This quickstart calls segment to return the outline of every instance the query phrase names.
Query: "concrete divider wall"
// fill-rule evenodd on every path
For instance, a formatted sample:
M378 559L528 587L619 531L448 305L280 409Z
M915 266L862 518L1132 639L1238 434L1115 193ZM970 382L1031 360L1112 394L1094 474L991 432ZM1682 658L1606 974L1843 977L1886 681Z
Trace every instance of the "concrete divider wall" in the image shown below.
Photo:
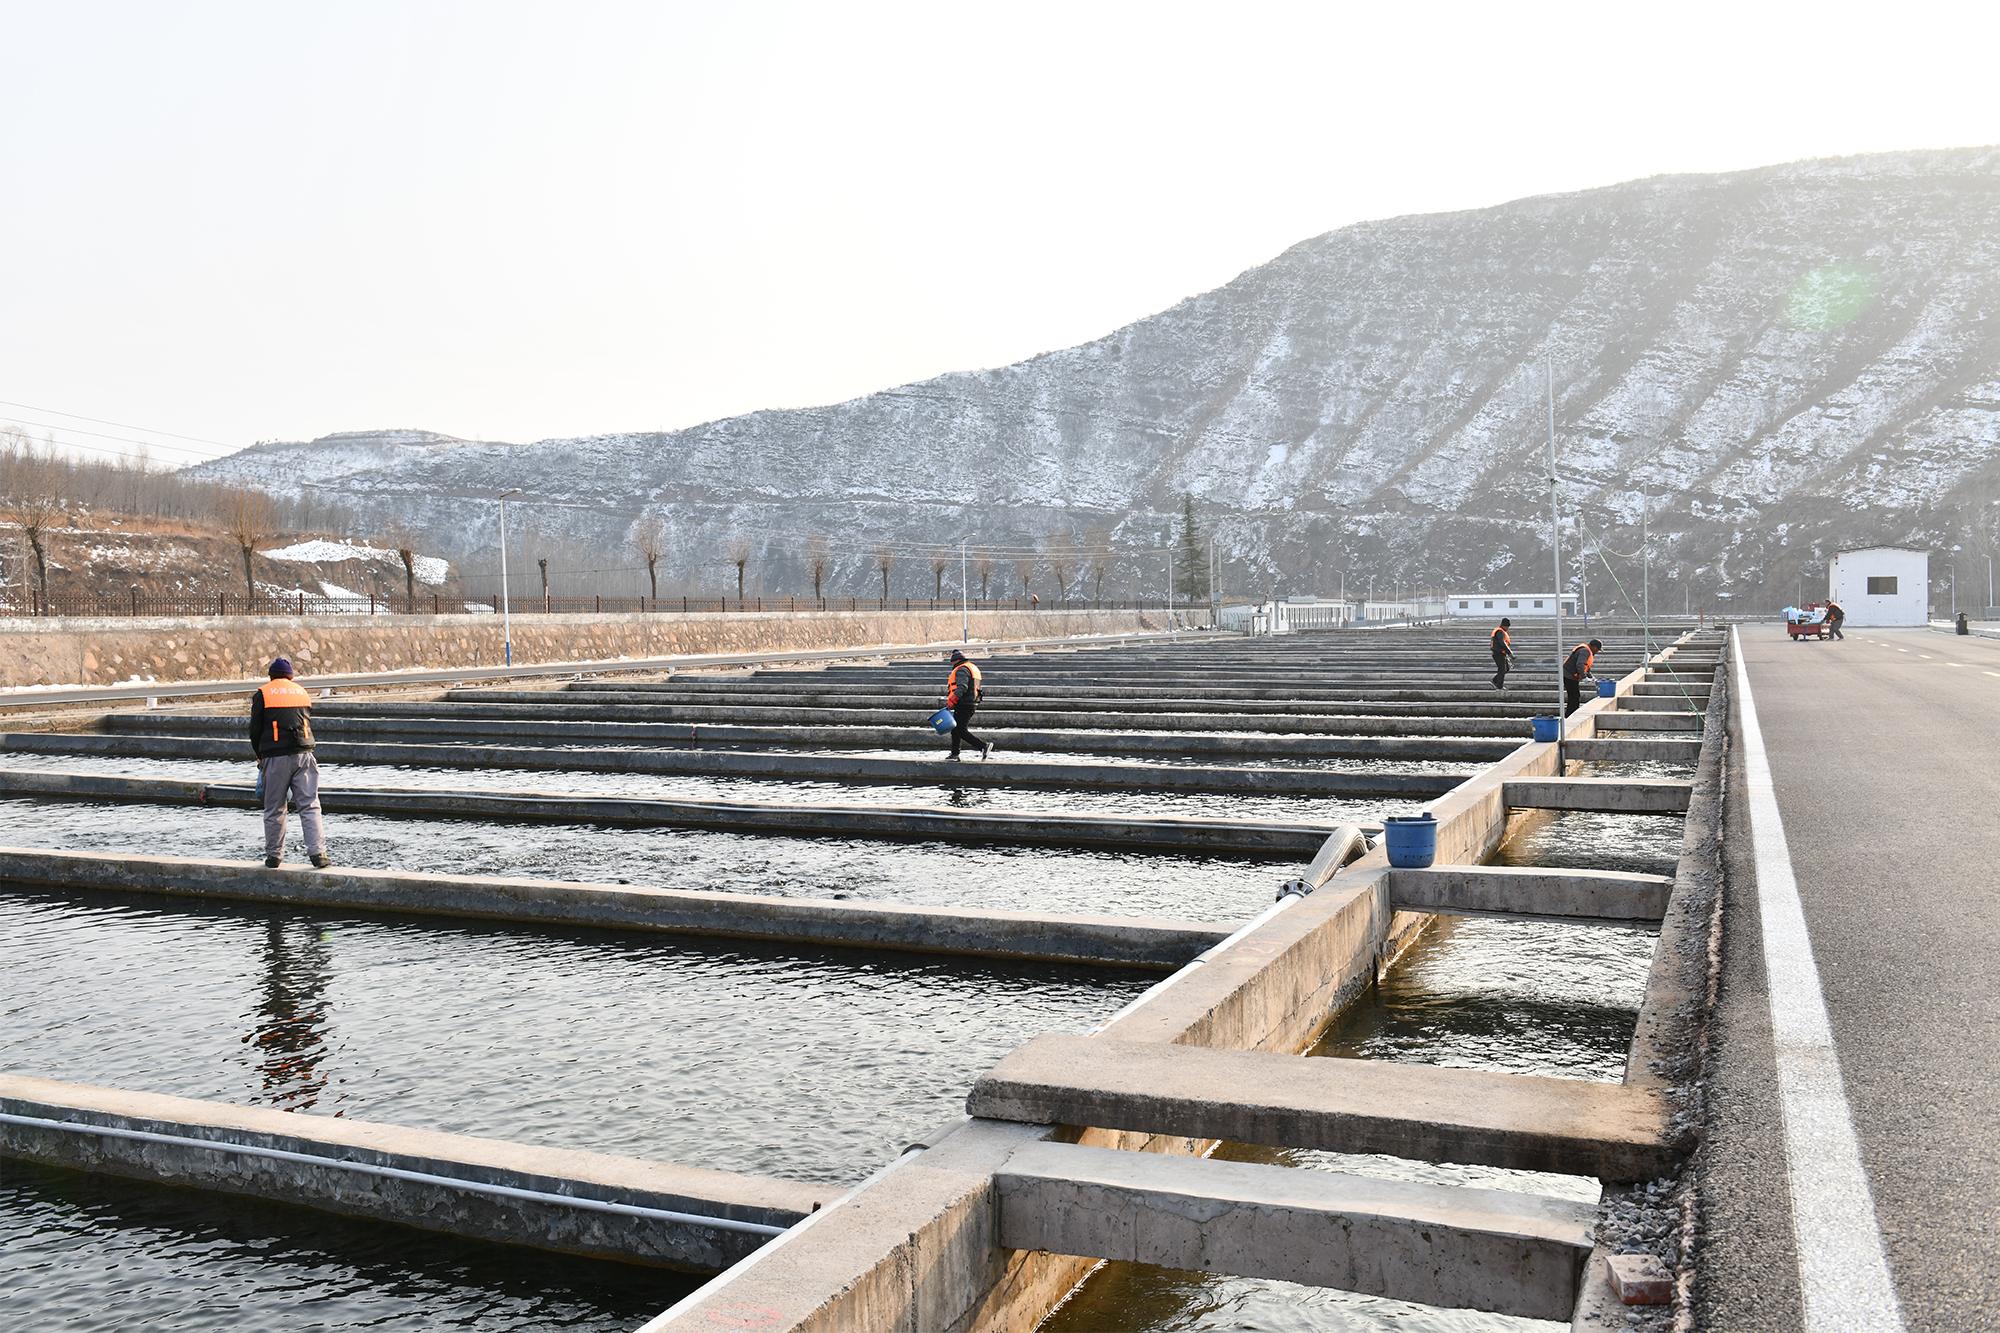
M492 614L428 616L352 616L0 620L0 686L113 684L131 679L163 682L260 677L273 656L283 653L297 662L301 675L502 665L502 626ZM952 640L960 636L960 615L952 612L755 612L707 614L567 615L516 614L512 623L515 664L589 661L699 653L865 647ZM970 626L975 639L1012 639L1167 628L1164 616L1151 612L973 612Z
M461 1235L590 1256L710 1271L740 1259L765 1241L758 1231L622 1216L603 1210L452 1188L450 1184L372 1174L345 1163L602 1203L687 1214L764 1228L791 1226L828 1200L833 1191L823 1186L593 1152L532 1146L450 1133L190 1099L0 1073L0 1113L18 1119L0 1122L0 1157L218 1190ZM116 1137L33 1122L108 1128ZM256 1155L259 1150L317 1158L301 1162Z

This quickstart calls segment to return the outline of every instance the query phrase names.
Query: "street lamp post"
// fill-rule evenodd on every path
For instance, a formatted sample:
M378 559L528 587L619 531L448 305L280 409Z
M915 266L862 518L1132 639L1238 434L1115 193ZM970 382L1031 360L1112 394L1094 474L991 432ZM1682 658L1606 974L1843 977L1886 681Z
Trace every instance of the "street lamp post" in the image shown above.
M1565 771L1562 759L1561 743L1565 722L1564 708L1566 701L1563 685L1563 665L1562 564L1560 526L1561 517L1559 484L1556 466L1555 409L1553 394L1553 362L1551 353L1546 364L1547 411L1548 419L1547 460L1550 491L1552 526L1551 530L1555 595L1556 720L1556 774L1562 775Z
M503 622L503 664L511 668L511 623L507 563L507 545L505 515L505 506L507 498L523 494L519 488L509 488L498 495L501 587L501 603Z

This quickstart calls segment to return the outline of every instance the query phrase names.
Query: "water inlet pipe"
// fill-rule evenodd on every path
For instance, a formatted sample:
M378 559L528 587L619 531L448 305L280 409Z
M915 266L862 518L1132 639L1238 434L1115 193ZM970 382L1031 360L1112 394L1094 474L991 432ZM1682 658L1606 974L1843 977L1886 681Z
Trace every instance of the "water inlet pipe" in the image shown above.
M764 1262L846 1203L925 1150L925 1145L913 1145L892 1161L887 1163L828 1205L820 1207L777 1239L710 1279L640 1327L635 1333L659 1333L685 1311L693 1309L706 1299L712 1288L737 1278L754 1266Z
M124 1140L205 1149L303 1165L342 1169L366 1176L440 1186L469 1193L636 1218L772 1237L784 1234L789 1228L768 1224L686 1213L470 1180L312 1154L110 1126L0 1113L0 1123Z

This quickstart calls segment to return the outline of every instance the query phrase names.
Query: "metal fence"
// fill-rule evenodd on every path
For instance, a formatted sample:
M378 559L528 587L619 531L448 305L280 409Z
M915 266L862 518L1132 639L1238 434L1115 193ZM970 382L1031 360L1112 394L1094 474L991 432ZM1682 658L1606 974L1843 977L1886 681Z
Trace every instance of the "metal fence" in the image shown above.
M478 600L429 592L412 600L388 596L330 597L301 593L251 597L241 594L149 594L136 589L124 594L57 592L45 599L31 590L23 600L0 599L0 617L174 617L500 614L503 604L497 594ZM514 598L507 610L518 616L553 614L616 614L620 615L918 611L948 612L959 610L962 602L952 598L865 599L861 598L763 597L749 598L703 597L553 596ZM1038 601L1018 598L975 600L962 604L972 611L1058 611L1158 609L1161 603L1113 600Z

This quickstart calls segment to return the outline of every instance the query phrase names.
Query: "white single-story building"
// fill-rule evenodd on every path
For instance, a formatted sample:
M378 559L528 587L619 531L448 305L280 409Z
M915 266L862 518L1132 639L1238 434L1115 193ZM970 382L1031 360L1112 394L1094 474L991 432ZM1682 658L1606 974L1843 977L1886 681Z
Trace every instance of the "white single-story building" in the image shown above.
M1890 547L1872 547L1836 553L1830 563L1828 580L1831 598L1845 611L1848 624L1856 627L1921 626L1927 623L1929 600L1929 551Z
M1220 608L1219 623L1221 628L1259 634L1282 633L1339 628L1354 618L1352 605L1341 600L1309 597L1288 597L1276 603L1228 606Z
M1441 618L1444 613L1442 601L1434 597L1407 599L1366 599L1361 604L1361 620L1368 621L1427 619Z
M1448 595L1447 615L1485 619L1520 616L1553 618L1556 613L1556 593L1456 593ZM1577 614L1578 595L1565 593L1560 595L1563 615Z

